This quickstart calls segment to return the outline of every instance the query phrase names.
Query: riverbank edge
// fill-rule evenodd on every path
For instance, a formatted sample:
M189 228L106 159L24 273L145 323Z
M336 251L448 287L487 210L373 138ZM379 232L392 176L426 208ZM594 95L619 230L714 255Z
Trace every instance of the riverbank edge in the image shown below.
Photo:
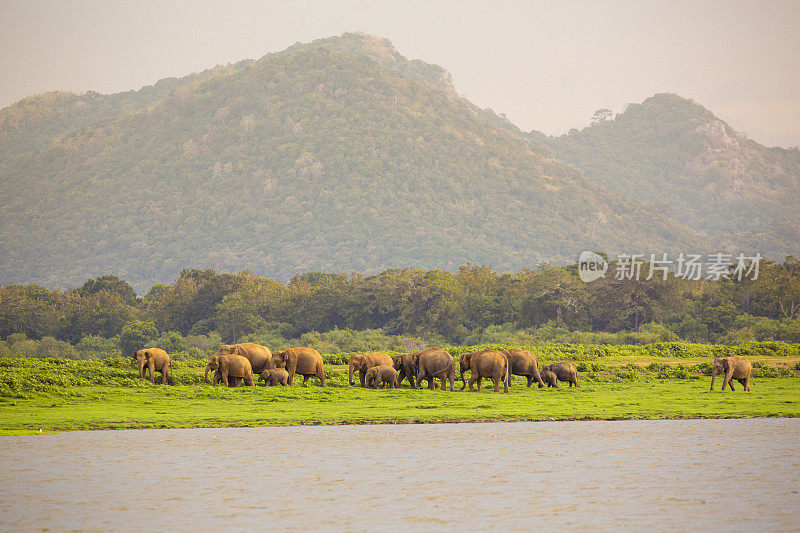
M111 425L94 427L34 429L0 429L0 437L31 435L42 435L65 432L134 430L155 429L206 429L229 428L286 427L372 425L450 424L476 423L563 422L576 421L580 422L648 420L692 420L757 419L791 419L800 418L800 414L779 414L781 415L749 416L674 416L630 417L533 417L459 418L426 419L404 418L382 419L357 419L325 422L314 420L279 423L248 424L184 425Z

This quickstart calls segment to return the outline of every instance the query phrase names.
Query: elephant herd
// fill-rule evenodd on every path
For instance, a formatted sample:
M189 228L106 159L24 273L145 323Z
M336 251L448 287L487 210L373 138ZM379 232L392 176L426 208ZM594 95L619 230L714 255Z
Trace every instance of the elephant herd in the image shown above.
M251 343L221 345L218 354L209 357L205 370L205 381L209 383L208 374L213 371L213 383L237 388L241 383L250 386L255 386L254 375L259 374L258 381L264 381L267 386L291 386L295 374L303 376L303 387L311 377L317 377L323 387L326 383L324 364L321 354L316 350L304 347L297 347L274 352L263 346ZM455 360L449 353L439 348L430 348L422 351L394 355L378 352L354 354L350 357L348 371L349 384L354 386L354 372L358 372L361 387L376 388L398 388L406 378L413 389L420 389L423 381L427 381L427 388L433 390L439 387L437 380L441 382L441 389L453 391L456 372ZM470 371L469 390L481 392L484 378L491 379L496 393L502 384L505 393L509 392L511 375L524 376L530 388L535 380L539 387L557 387L560 380L578 388L578 375L576 367L571 362L561 362L539 367L536 356L530 351L518 349L499 350L483 350L461 354L460 361L461 391L467 387L465 372ZM711 391L717 374L724 374L722 391L728 386L734 391L733 379L740 382L746 392L750 390L751 363L743 357L715 358L712 368ZM163 384L172 384L169 355L163 350L156 348L137 350L133 355L138 364L139 376L155 383L155 372L161 372Z
M386 387L397 388L406 378L412 388L420 389L423 381L427 381L428 390L438 388L437 379L441 384L441 389L453 391L456 374L455 359L447 352L436 347L421 351L390 356L381 352L374 352L352 355L349 364L349 384L354 385L353 374L358 370L361 387ZM577 371L572 363L564 362L547 366L540 371L536 357L533 353L525 350L509 349L500 351L492 350L482 350L461 355L459 363L462 391L467 385L465 373L470 372L469 389L473 391L477 382L477 390L481 391L484 378L490 379L494 386L494 391L498 393L501 383L505 393L509 392L510 374L527 377L527 386L530 387L535 380L540 388L545 386L558 387L558 381L569 382L570 386L578 386Z

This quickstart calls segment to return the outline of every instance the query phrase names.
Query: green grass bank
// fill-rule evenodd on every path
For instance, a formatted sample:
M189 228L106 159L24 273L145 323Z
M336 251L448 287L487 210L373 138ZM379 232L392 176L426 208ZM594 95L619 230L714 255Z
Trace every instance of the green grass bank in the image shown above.
M291 388L246 387L230 389L203 383L204 360L193 359L173 362L175 386L164 386L139 379L132 360L121 358L84 360L0 358L0 434L12 434L94 429L267 426L337 424L600 419L642 419L743 417L800 417L800 360L796 344L753 350L747 354L754 366L751 391L720 391L722 380L718 377L716 391L709 392L712 356L732 347L691 345L691 350L661 346L613 347L566 345L537 347L541 365L561 359L574 361L580 373L580 388L528 389L523 378L514 378L510 394L494 393L489 386L481 393L460 392L460 381L454 391L411 390L406 383L398 390L369 390L348 386L344 354L325 355L329 387L321 388L314 377L304 389L297 380ZM454 357L474 347L450 347Z

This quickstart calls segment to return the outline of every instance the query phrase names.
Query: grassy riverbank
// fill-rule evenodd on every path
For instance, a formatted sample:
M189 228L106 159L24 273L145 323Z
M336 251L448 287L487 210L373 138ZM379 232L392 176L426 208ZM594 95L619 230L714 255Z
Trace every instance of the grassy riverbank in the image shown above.
M203 361L193 360L175 363L175 386L154 385L137 378L132 362L121 358L90 361L19 359L0 359L0 434L107 428L261 426L368 423L404 423L470 421L512 421L527 420L699 418L710 417L800 417L800 383L794 358L767 356L753 359L755 366L751 392L744 393L738 383L736 392L720 392L721 379L717 379L717 391L709 392L709 360L674 360L662 355L648 355L640 351L630 356L573 358L580 370L581 388L528 389L521 378L514 379L511 394L493 393L489 387L480 393L457 392L410 390L406 384L398 390L367 390L347 385L347 367L328 363L329 387L321 388L314 377L304 389L297 380L292 388L248 388L229 389L203 384Z

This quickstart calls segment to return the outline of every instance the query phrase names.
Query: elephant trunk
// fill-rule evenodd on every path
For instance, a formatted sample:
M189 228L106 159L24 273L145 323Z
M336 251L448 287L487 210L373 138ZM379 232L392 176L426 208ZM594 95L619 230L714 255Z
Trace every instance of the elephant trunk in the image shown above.
M536 379L538 386L538 388L542 388L546 386L542 379L540 374L540 370L538 365L538 361L534 361L534 376Z
M209 371L212 370L210 364L207 364L206 368L205 369L205 374L204 378L206 383L209 383L208 376Z
M349 373L348 375L349 379L349 383L351 386L354 385L353 377L354 371L354 367L355 365L353 360L351 359L350 363L349 364Z
M711 385L710 390L714 391L713 390L714 386L714 382L717 374L716 370L712 370L712 374L711 377L712 377L711 381Z

